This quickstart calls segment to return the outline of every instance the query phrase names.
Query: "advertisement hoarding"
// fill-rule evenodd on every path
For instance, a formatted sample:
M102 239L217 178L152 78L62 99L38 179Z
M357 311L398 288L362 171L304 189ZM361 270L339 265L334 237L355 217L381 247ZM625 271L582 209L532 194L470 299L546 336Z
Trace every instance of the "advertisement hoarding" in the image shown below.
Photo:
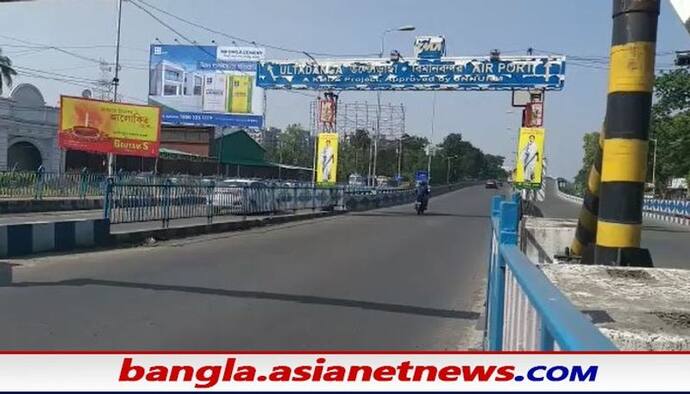
M181 45L152 45L150 55L149 94L149 103L163 107L163 121L167 123L179 123L233 127L255 127L259 128L263 126L263 93L255 85L256 62L264 58L264 48Z
M416 58L429 58L438 59L446 55L445 37L441 36L419 36L415 38L414 45L414 54Z
M294 61L271 61L259 62L257 70L257 86L269 89L359 90L498 90L531 89L559 90L564 87L565 57L559 56L531 57L520 56L518 57L502 57L498 60L487 57L475 57L428 59L421 58L394 62L389 60L381 59L347 60L321 60L318 65L310 62Z
M338 136L338 133L320 133L318 136L317 153L316 182L321 185L334 184L337 182Z
M524 127L520 129L516 162L516 170L514 182L517 187L529 189L538 188L541 186L543 170L544 152L544 138L545 130L542 128L530 128Z
M157 157L160 141L160 108L152 106L118 103L66 96L61 96L60 117L58 132L58 141L60 148L93 152L149 157Z

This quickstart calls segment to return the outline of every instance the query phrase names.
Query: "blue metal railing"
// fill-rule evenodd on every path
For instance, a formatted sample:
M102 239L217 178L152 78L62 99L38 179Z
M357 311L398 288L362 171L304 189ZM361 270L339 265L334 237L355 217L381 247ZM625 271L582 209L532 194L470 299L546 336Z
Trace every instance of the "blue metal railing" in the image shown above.
M331 210L345 205L345 193L342 186L323 188L311 186L241 185L226 185L221 183L193 184L186 183L176 184L169 180L162 183L150 184L141 184L121 183L111 178L107 183L104 202L104 217L112 224L154 221L161 221L163 227L167 227L171 220L189 218L206 218L210 224L214 217L229 215L241 216L290 212L307 209L322 209Z
M593 350L602 351L617 350L613 343L600 332L550 281L517 247L519 216L519 202L516 197L509 201L504 201L502 196L493 196L491 222L492 228L487 293L485 347L491 351L514 350L552 350L557 346L558 350L574 351ZM514 308L520 308L524 311L519 319L515 318ZM521 297L526 303L514 302L514 297ZM522 337L516 339L515 331L519 333ZM511 340L511 344L503 343L507 338ZM519 347L515 348L515 343L520 343ZM534 324L530 325L530 318ZM515 327L509 325L522 325Z
M643 209L648 212L657 213L670 216L676 216L686 218L690 218L690 201L684 200L654 199L645 199Z

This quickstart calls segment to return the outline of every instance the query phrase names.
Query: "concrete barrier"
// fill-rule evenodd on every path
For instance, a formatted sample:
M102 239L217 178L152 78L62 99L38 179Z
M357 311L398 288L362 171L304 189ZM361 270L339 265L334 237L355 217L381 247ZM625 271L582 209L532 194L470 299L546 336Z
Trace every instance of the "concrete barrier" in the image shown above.
M562 255L565 247L569 246L575 231L576 219L525 218L520 235L521 249L548 279L583 313L589 317L593 324L621 350L649 350L653 351L672 350L690 350L690 281L690 270L657 268L619 267L574 264L560 261L553 255Z
M0 214L7 213L21 213L40 212L63 211L78 210L103 209L103 197L93 198L89 197L84 199L78 198L52 198L40 200L32 199L4 199L0 200Z
M0 257L11 257L45 252L60 251L67 251L79 248L87 248L107 244L109 237L108 223L103 219L83 219L81 220L71 220L55 222L43 222L19 224L0 225Z

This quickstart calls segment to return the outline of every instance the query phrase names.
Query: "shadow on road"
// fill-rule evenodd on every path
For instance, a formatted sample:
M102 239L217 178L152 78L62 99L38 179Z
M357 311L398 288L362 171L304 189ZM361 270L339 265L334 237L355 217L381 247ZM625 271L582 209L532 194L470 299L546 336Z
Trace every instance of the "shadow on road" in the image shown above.
M405 211L370 212L352 213L351 216L374 217L397 217L401 216L405 217L410 216L419 216L413 210L409 212ZM474 215L458 214L438 212L428 211L421 216L449 217L472 218L479 218L486 219L490 217L487 215Z
M239 298L261 299L322 305L358 308L370 310L425 316L456 319L475 320L479 318L479 313L475 312L420 307L407 305L383 303L324 297L303 295L298 295L257 291L233 290L190 286L155 284L80 278L53 282L25 282L13 283L4 287L18 287L22 288L35 287L70 286L104 286L161 291L171 291Z

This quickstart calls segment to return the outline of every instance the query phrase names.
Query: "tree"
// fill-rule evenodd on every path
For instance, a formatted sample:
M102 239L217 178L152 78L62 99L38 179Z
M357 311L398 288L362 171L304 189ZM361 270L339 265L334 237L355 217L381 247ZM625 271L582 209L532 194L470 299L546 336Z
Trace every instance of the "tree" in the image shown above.
M16 70L12 66L12 62L10 58L6 56L2 55L2 50L0 47L0 95L3 91L3 86L11 87L13 82L12 77L17 75Z
M685 177L690 171L690 72L685 68L680 68L658 75L655 81L655 92L656 101L652 108L652 118L650 128L650 136L657 141L657 155L656 178L659 190L664 191L668 180L672 178ZM651 178L652 164L651 160L654 147L652 142L650 152L648 166L648 178Z
M290 124L278 137L278 155L284 164L306 167L313 167L313 151L314 147L312 139L308 130L304 129L300 124Z
M507 176L507 174L503 168L505 157L498 155L486 154L484 155L483 166L480 175L481 178L488 179L505 179Z
M439 146L440 152L432 160L432 178L435 183L444 183L447 179L451 182L456 182L465 179L476 179L480 178L484 179L505 178L506 174L502 167L505 159L501 156L485 154L478 148L474 146L468 141L463 141L461 133L452 133L447 135Z
M592 132L590 133L586 133L583 137L583 145L584 155L582 161L582 166L574 180L576 193L580 195L584 195L584 191L587 183L590 169L594 162L595 156L599 146L600 132Z

